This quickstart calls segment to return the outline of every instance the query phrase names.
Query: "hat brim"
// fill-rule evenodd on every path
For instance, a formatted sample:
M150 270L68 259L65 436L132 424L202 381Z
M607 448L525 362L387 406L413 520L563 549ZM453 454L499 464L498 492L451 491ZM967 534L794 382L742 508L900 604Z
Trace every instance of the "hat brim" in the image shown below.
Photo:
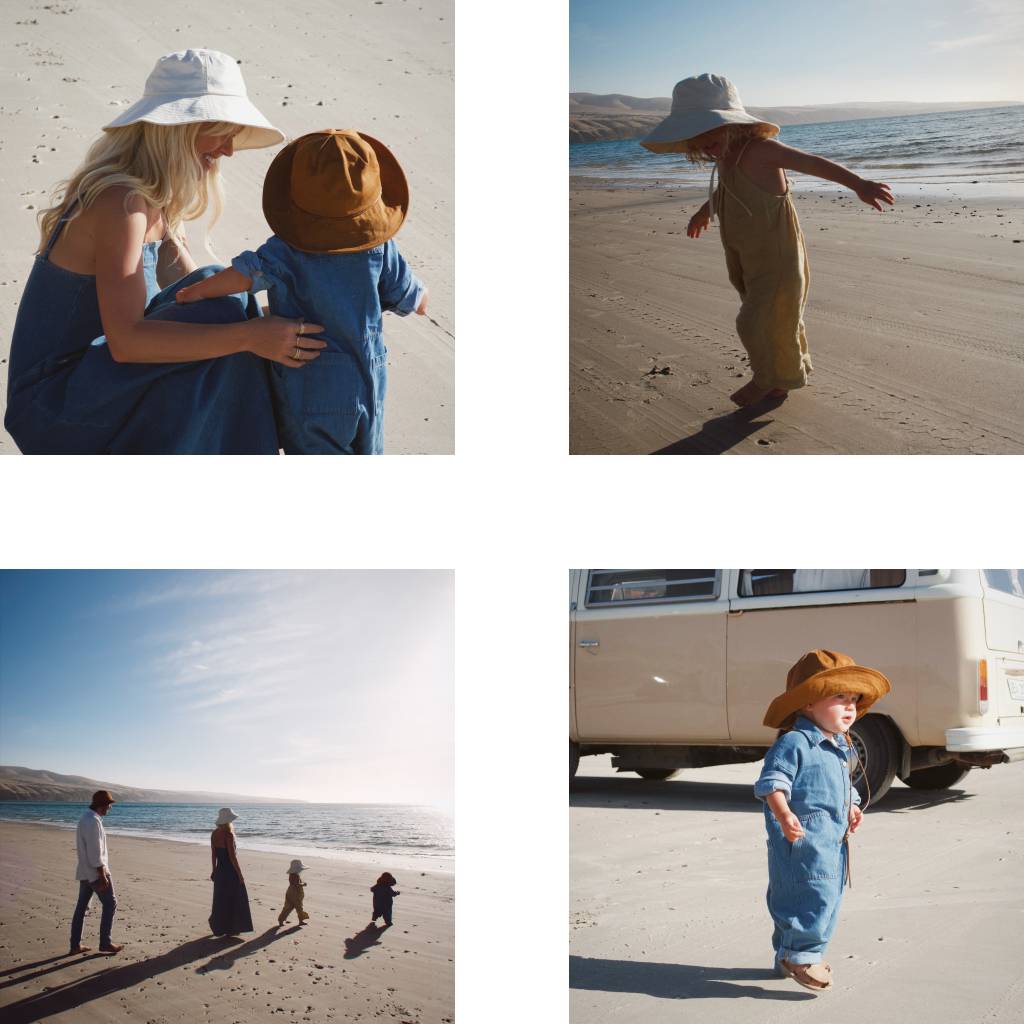
M364 251L383 244L397 233L407 216L409 204L409 190L405 174L393 153L381 142L359 131L359 136L373 147L379 163L382 191L380 199L358 215L333 218L307 213L291 200L291 169L297 143L308 135L296 139L276 155L265 176L263 194L263 211L268 224L274 233L289 245L303 252L323 254Z
M780 133L780 126L754 117L744 112L729 110L709 110L695 113L681 114L671 114L661 122L646 136L639 141L641 145L654 152L668 152L677 151L679 145L708 131L727 125L759 125L764 127L766 137L771 137Z
M764 717L763 725L773 728L784 728L791 724L797 713L805 706L837 693L854 693L862 695L857 707L857 719L861 718L874 703L891 691L891 683L881 672L863 666L849 665L829 668L815 674L796 687L780 695L773 700Z
M162 102L156 97L145 97L128 108L113 121L102 127L105 131L143 121L167 126L200 122L228 122L241 125L243 129L233 140L234 150L264 148L277 145L285 141L285 134L273 126L245 96L201 95Z

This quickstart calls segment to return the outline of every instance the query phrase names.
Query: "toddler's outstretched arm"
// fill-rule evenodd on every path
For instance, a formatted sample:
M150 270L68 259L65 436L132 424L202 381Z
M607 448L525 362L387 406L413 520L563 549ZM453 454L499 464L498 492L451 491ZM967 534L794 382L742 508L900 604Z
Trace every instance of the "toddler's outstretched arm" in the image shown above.
M821 157L806 153L773 140L762 140L759 155L770 165L795 171L838 183L854 192L860 200L880 211L882 211L881 201L893 206L894 201L889 184L869 181L860 177L845 167Z
M232 267L228 267L221 271L192 285L181 288L176 294L176 302L181 303L187 303L209 298L224 296L249 291L253 283L251 278Z

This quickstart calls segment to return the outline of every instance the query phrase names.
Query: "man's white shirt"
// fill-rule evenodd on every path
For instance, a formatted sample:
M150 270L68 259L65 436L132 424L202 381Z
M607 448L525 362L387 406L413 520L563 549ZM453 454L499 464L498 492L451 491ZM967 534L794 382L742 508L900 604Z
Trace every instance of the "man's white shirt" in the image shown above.
M78 859L76 879L89 882L97 880L99 876L99 866L109 869L106 837L101 817L90 808L80 818L77 827L76 838Z

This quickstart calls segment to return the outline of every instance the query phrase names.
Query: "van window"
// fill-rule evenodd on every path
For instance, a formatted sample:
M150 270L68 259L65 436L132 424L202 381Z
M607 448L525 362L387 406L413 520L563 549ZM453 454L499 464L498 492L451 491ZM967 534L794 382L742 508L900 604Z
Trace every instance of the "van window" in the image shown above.
M906 569L864 570L838 569L827 570L811 569L763 570L741 570L739 592L741 596L754 596L846 590L854 590L899 587L906 581Z
M713 598L717 596L718 570L638 569L634 570L590 570L586 602L588 607L612 604L663 601L685 601Z
M1019 597L1024 597L1024 570L1016 569L987 569L983 570L986 584L989 588Z

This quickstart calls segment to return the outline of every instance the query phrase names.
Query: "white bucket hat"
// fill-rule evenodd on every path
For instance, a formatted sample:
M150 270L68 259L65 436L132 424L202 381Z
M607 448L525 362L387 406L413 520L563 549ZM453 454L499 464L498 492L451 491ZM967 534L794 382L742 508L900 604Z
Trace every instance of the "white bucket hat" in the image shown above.
M219 825L227 824L235 820L239 817L229 808L221 808L218 813L216 824Z
M164 125L186 124L201 121L225 121L245 126L234 138L234 150L270 147L283 142L286 135L272 126L248 98L242 75L234 58L216 50L190 49L161 56L146 81L143 97L106 126L104 130L125 126L141 121Z
M299 873L307 869L307 868L298 858L292 861L287 873L290 874Z
M778 125L754 117L745 111L735 86L724 76L706 73L677 82L674 88L670 114L639 142L656 153L666 144L682 142L724 125L737 124L754 124L767 126L766 136L778 135L780 129Z

